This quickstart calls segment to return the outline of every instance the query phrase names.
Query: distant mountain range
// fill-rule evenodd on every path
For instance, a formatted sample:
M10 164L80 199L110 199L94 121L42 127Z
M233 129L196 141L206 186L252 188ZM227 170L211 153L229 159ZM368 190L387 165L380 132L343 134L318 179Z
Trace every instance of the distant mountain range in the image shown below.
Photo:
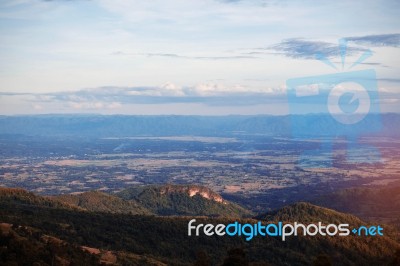
M209 237L204 235L190 238L187 234L187 222L195 217L198 223L230 223L236 221L247 223L255 223L259 221L274 222L278 221L312 223L320 221L324 223L347 223L353 226L368 225L357 217L307 203L299 202L253 218L239 218L226 212L224 216L212 217L216 207L210 204L209 217L204 216L208 206L200 200L223 206L230 204L217 194L206 188L197 186L180 186L163 185L128 189L115 195L109 195L99 192L90 192L77 195L48 197L39 196L24 190L4 188L0 189L0 264L5 265L167 265L222 265L234 262L238 265L399 265L400 259L399 233L393 228L388 228L383 237L363 237L352 235L345 237L291 237L284 242L274 237L256 237L247 243L243 237ZM153 213L168 211L171 215L175 209L179 215L183 209L194 214L190 216L163 216L140 213L144 211L139 205L150 207ZM197 202L206 209L191 209L190 201Z
M294 127L296 136L317 136L332 135L332 132L340 132L343 126L327 114L311 114L307 115L281 116L268 116L264 115L256 116L154 116L134 116L112 115L108 116L98 115L45 115L23 116L0 116L0 135L54 136L97 137L121 137L144 136L179 136L186 135L209 136L223 136L239 134L261 134L277 136L291 135ZM361 122L347 129L359 132L370 132L371 127L378 128L377 122L382 121L382 127L379 131L372 133L384 136L398 136L400 129L400 114L369 115Z

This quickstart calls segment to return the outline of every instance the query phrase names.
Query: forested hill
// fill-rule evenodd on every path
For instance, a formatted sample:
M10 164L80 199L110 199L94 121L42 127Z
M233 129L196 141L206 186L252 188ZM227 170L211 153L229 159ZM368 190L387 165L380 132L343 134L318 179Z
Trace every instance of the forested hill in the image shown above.
M144 215L177 216L202 216L239 218L253 216L252 212L247 210L236 204L226 200L210 189L203 186L195 185L168 185L155 185L130 187L116 194L109 194L98 191L90 191L82 193L55 195L57 196L40 196L22 189L10 188L0 188L0 200L5 203L47 208L66 209L73 209L79 211L85 211L102 213Z
M176 185L169 184L165 185L155 185L141 186L128 188L115 195L129 201L134 201L141 205L152 212L161 215L185 215L196 216L200 215L218 217L249 217L253 214L251 212L234 203L228 201L222 198L221 196L210 189L203 186L193 185Z
M373 187L351 188L342 190L321 196L318 197L312 201L313 203L343 212L351 213L365 220L372 221L378 221L384 223L389 223L394 225L400 229L400 186L391 186L377 187Z
M331 265L387 265L399 265L400 259L398 232L385 226L385 235L378 237L362 237L357 235L326 237L317 236L313 237L291 237L284 241L276 237L265 237L257 236L247 242L244 237L231 237L187 236L188 221L194 218L189 216L175 217L140 215L91 211L65 207L57 203L53 205L35 198L33 194L27 194L34 200L27 200L26 194L20 192L11 194L6 191L7 195L0 200L0 265L17 265L22 261L31 265L51 265L56 262L68 264L80 261L90 265L99 265L104 262L113 265L193 265L221 265L230 261L239 262L243 265L322 265ZM367 224L354 216L323 208L307 203L296 203L254 219L196 217L198 223L228 224L237 221L244 223L255 223L259 220L266 222L282 220L286 222L312 222L321 221L328 223L348 223L355 226ZM0 190L1 195L6 190Z

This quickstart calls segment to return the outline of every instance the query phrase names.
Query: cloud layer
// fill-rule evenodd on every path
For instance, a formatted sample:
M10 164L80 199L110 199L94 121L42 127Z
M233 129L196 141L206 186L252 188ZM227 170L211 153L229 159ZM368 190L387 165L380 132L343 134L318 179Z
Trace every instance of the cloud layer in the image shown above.
M398 11L400 6L399 1L391 0L339 1L251 0L154 0L150 1L132 0L2 0L0 4L0 32L2 40L0 46L0 114L40 112L68 112L76 110L107 110L124 113L153 113L158 108L157 112L186 113L182 106L191 110L197 107L200 113L240 113L246 108L247 113L267 112L264 105L268 105L271 114L277 113L275 109L287 105L284 84L291 78L330 74L341 70L339 66L355 66L350 70L376 69L379 86L393 92L398 90L399 56L400 56ZM347 36L348 43L347 53L349 60L342 60L340 49L336 40ZM384 92L381 97L395 102L398 97ZM331 62L336 69L326 67L323 63ZM320 61L310 60L321 54ZM365 54L369 48L373 53ZM256 105L263 108L252 109Z
M374 47L400 47L400 34L396 33L397 34L389 34L371 35L356 37L350 37L344 38L347 40L356 43Z
M239 85L227 87L219 84L201 84L191 87L185 87L177 86L171 83L167 83L158 87L103 87L92 89L87 89L71 92L46 93L42 94L25 94L34 97L33 101L40 103L56 102L69 104L72 108L79 109L95 109L108 108L110 109L117 108L124 104L160 104L183 103L200 103L208 105L230 106L260 104L275 101L281 101L285 99L284 89L273 89L269 88L261 89L250 89ZM24 94L14 94L19 96ZM13 94L6 94L9 96Z
M279 43L268 48L269 49L276 52L277 54L281 54L285 56L293 58L312 59L316 59L316 56L320 54L324 55L328 58L336 58L340 57L340 52L338 44L331 43L319 41L315 41L300 39L287 39ZM347 47L347 55L351 55L362 52L366 51L366 48L352 47Z
M336 58L340 57L340 49L337 43L332 43L320 41L315 41L298 38L291 39L286 39L279 43L266 48L258 48L258 50L270 51L292 58L315 59L317 55L321 54L328 58ZM355 37L348 37L342 38L351 44L357 44L369 47L400 47L400 34L395 33L394 34L371 35ZM347 45L346 50L346 55L350 56L367 51L367 47L363 47Z

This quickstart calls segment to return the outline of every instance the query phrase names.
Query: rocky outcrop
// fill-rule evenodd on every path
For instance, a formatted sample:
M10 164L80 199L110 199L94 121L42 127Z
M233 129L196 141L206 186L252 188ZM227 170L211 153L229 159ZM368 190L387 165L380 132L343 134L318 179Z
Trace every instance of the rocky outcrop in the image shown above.
M197 185L165 185L160 188L160 194L179 193L185 193L192 197L196 195L198 195L206 199L211 200L217 202L227 204L224 200L220 195L213 191L205 187Z

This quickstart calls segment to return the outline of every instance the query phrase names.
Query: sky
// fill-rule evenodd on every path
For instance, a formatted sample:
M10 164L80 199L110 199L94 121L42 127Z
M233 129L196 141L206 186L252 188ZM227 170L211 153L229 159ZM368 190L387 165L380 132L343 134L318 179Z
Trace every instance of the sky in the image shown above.
M160 0L146 1L124 0L0 0L0 115L71 113L178 115L224 115L233 114L250 115L261 114L284 115L295 111L301 113L324 111L322 104L309 101L301 106L303 98L295 99L288 97L288 81L304 77L341 74L353 71L374 70L375 76L367 76L374 81L367 90L379 91L368 104L379 105L379 112L400 112L400 2L385 0L346 1L242 0ZM339 82L335 90L341 95L354 88ZM314 91L316 84L305 85L305 91Z

